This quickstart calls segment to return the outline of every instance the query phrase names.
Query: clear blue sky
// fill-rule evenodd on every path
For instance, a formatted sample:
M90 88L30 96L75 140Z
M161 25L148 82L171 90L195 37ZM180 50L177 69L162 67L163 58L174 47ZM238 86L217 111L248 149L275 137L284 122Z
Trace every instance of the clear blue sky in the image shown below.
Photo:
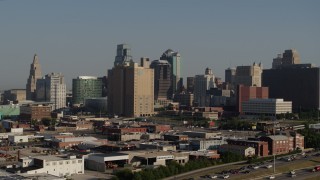
M182 75L185 77L197 74L203 74L206 67L211 67L215 75L224 78L224 70L230 66L248 65L254 62L262 62L265 68L270 68L273 59L278 53L282 53L285 49L296 48L300 54L302 62L320 65L320 0L267 0L263 1L257 0L226 0L221 1L207 0L163 0L159 1L141 0L114 1L102 0L0 0L0 89L25 88L34 53L38 54L44 75L53 72L60 72L65 75L68 88L70 90L72 79L80 75L88 75L101 76L106 75L108 69L112 68L117 44L126 43L131 45L133 56L136 62L143 56L149 57L153 60L158 59L165 50L169 48L179 51L182 57Z

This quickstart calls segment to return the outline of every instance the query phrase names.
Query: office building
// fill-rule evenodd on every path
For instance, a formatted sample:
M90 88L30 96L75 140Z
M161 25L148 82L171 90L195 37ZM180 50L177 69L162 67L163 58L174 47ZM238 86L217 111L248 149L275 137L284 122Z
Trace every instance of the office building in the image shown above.
M235 77L236 73L236 69L234 68L229 68L225 70L225 82L229 84L233 84L234 82Z
M73 174L84 174L84 159L82 158L78 158L75 156L70 156L66 157L60 156L46 155L48 156L24 157L19 159L18 163L21 168L21 173L32 174L44 174L42 173L58 176L58 177L69 176Z
M155 100L164 99L172 99L173 93L172 94L171 77L171 66L168 62L167 60L155 60L151 62L150 68L154 69L154 98Z
M75 106L79 106L85 103L85 99L90 98L95 98L102 97L102 80L97 78L98 77L90 76L79 76L77 79L73 79L72 84L73 105Z
M292 102L290 101L283 101L283 99L249 99L248 101L242 102L242 114L248 117L258 117L258 118L263 116L268 117L275 118L277 114L293 113L292 112Z
M254 86L261 87L261 81L262 67L261 63L257 64L255 63L254 62L252 66L237 66L236 71L236 73L234 79L234 84L236 88L236 85L242 84L246 86ZM232 74L231 76L231 81L232 79Z
M1 103L6 104L10 104L10 102L17 103L22 102L20 101L25 101L26 99L26 89L10 89L12 90L8 90L4 91L3 96L3 102Z
M181 55L177 52L174 51L170 49L169 49L165 51L160 58L160 60L166 60L170 63L171 67L171 76L173 93L175 93L179 91L179 86L184 83L181 82Z
M211 69L210 68L206 68L205 73L204 75L196 75L194 79L194 103L198 105L199 106L208 106L210 102L210 99L207 99L206 97L207 90L211 89L209 88L214 88L216 87L215 82L215 77L213 74Z
M292 101L293 111L295 112L299 112L302 110L312 110L320 108L320 91L319 87L320 81L320 72L319 67L315 67L310 64L293 64L295 65L282 66L281 68L273 69L269 69L263 70L263 74L262 79L263 86L269 87L269 98L282 98L286 101Z
M269 98L269 91L268 87L260 87L250 86L238 85L237 88L236 102L237 110L241 115L242 111L242 104L250 99L265 99Z
M194 92L194 77L187 77L187 92L192 93Z
M26 99L29 100L36 100L36 84L37 80L41 78L42 76L41 67L39 63L39 59L37 55L35 53L34 57L33 62L30 67L30 72L28 80L26 86Z
M288 66L296 64L300 64L300 57L298 53L295 49L288 49L290 50L285 50L283 54L278 54L278 56L277 57L273 59L272 68L273 69L282 68L280 67Z
M180 92L182 93L175 94L174 98L174 102L179 102L180 107L184 106L185 107L192 107L193 105L194 98L194 94L187 92Z
M108 72L108 85L109 89L108 100L108 110L110 114L114 114L119 115L130 117L151 116L154 112L154 70L150 68L141 67L136 63L131 62L129 65L120 65L116 66Z
M39 121L44 118L51 118L52 105L49 103L33 103L29 104L25 104L20 106L20 117L22 120L26 120L30 121L33 120L37 120Z
M131 61L132 63L131 49L129 45L127 44L120 44L118 45L117 46L117 53L115 59L114 66L125 64L127 64L128 65Z
M60 109L66 107L66 85L64 81L64 76L60 73L52 73L47 75L41 79L38 79L36 86L36 100L39 102L51 102L52 104L52 110Z
M283 52L282 63L285 65L300 64L300 57L298 53L295 49L288 49L290 50L285 50L284 54Z

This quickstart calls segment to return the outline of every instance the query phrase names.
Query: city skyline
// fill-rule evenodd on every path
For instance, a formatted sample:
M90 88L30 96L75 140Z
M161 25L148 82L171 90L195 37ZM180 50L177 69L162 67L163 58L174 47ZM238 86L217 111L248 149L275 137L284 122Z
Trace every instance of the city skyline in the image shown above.
M30 0L31 1L0 1L0 19L2 23L0 37L1 41L0 46L0 89L25 88L29 73L29 67L36 52L44 75L53 72L60 72L65 76L67 88L71 89L72 79L81 76L107 76L107 70L113 67L117 44L126 43L130 45L134 62L139 62L140 57L148 57L152 60L160 59L161 53L170 48L180 53L182 74L186 87L186 77L201 74L206 67L212 68L214 76L224 78L224 70L228 68L243 65L250 65L254 62L261 63L265 69L271 68L273 58L287 49L296 48L301 58L301 63L313 63L319 67L320 48L320 23L316 20L320 19L320 14L316 9L320 3L316 1L280 1L256 2L252 1L232 2L223 2L205 1L201 4L190 1L170 1L154 2L142 1L136 2L114 1L109 2L97 1L90 3L83 1L54 2L50 1L42 2Z

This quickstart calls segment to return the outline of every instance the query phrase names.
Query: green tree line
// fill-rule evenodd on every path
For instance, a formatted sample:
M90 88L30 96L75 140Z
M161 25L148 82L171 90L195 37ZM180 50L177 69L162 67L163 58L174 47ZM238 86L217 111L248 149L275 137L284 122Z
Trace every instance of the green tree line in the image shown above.
M156 180L161 179L190 171L203 168L220 164L225 163L229 163L243 160L247 159L243 157L243 156L229 152L225 152L227 153L222 154L220 159L218 160L210 160L205 158L203 159L192 160L188 162L184 165L178 164L177 162L173 161L169 162L167 166L161 166L155 169L145 169L141 171L132 173L130 169L126 169L116 172L115 177L113 177L113 180Z

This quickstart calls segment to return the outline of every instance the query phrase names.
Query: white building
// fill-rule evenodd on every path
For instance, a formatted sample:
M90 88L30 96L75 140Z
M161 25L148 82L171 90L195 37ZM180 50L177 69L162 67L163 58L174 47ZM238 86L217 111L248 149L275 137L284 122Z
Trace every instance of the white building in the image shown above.
M285 101L282 99L250 99L249 101L243 102L242 103L242 110L244 114L244 115L249 116L262 116L260 115L266 116L273 117L277 114L288 113L292 113L292 102L290 101Z
M17 143L28 142L28 136L24 135L9 135L8 138L9 142L12 143Z
M20 158L19 160L19 164L22 169L21 173L32 174L37 174L44 173L49 174L60 177L67 176L74 174L84 174L84 161L82 158L78 158L75 156L62 157L60 156L52 156L48 155L50 156L39 156L32 158L28 157ZM34 167L35 168L30 168L30 167Z
M221 138L203 139L191 139L190 142L190 148L193 150L208 150L217 149L222 145L227 144L227 143L226 139L221 137Z
M50 102L54 103L53 104L52 106L53 110L62 108L66 106L66 85L64 81L64 77L62 74L58 73L51 73L42 78L37 80L36 89L36 97L37 101Z
M194 102L198 103L199 106L206 106L207 103L207 106L210 102L210 98L209 100L206 100L207 95L206 97L207 91L211 88L212 88L216 87L215 82L215 77L213 74L211 69L207 68L206 67L205 74L206 75L196 75L194 79Z

